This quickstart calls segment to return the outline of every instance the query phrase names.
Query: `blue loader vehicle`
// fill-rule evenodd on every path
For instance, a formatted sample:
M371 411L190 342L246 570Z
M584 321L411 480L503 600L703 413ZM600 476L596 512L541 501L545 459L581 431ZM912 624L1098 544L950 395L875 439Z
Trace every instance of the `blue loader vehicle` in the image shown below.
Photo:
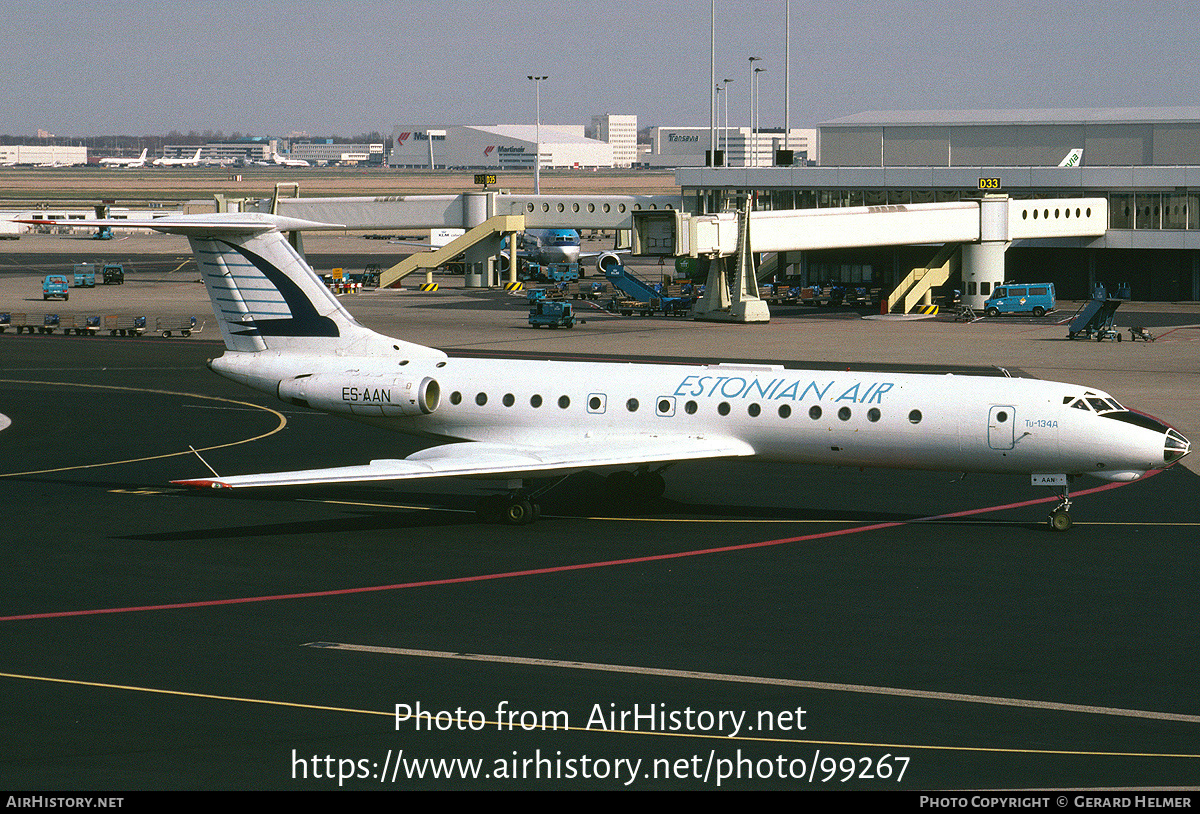
M560 327L572 328L575 321L572 305L568 302L562 301L539 300L532 303L529 313L529 323L531 327L537 327L546 326L553 329Z

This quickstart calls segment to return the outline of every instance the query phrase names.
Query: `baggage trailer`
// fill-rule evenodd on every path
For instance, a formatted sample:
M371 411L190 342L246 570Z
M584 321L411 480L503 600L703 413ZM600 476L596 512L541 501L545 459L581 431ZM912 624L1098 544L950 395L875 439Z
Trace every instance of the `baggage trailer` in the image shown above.
M104 329L108 331L111 336L140 336L146 331L146 316L131 316L109 315L104 317Z
M156 317L156 323L155 332L160 333L163 337L170 338L174 332L186 337L194 333L200 333L203 329L203 322L197 328L197 318L193 317Z
M87 335L95 335L100 329L100 318L96 316L70 315L64 315L60 317L58 326L62 329L64 335L69 335L73 333L78 336Z

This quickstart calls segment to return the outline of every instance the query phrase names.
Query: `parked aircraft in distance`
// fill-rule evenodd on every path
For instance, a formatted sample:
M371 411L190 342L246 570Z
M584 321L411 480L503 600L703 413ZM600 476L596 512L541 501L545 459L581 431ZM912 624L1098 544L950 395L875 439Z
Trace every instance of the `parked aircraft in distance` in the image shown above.
M1076 148L1069 151L1067 155L1063 159L1058 166L1061 167L1072 167L1079 166L1082 160L1083 150L1080 148Z
M144 148L138 158L126 158L112 157L100 159L99 164L103 166L112 167L137 168L146 166L147 149Z
M287 167L293 167L298 168L311 166L310 161L299 159L290 159L284 158L277 153L272 153L272 159L275 164Z
M169 167L173 166L180 167L186 166L193 167L200 165L200 158L203 148L198 148L195 154L192 158L177 158L161 157L153 161L153 166L162 167Z
M432 348L382 335L359 324L317 277L280 231L331 226L258 213L229 213L114 222L188 236L227 346L225 354L208 362L212 371L294 405L340 415L380 428L426 437L439 443L401 459L382 458L361 465L177 481L185 485L229 488L458 477L507 480L507 492L480 501L480 517L516 524L530 522L539 513L528 479L589 469L619 470L608 477L612 489L652 498L664 492L663 470L679 462L743 457L806 464L1018 474L1061 487L1062 501L1048 519L1054 530L1070 527L1069 477L1087 473L1111 481L1132 481L1175 462L1190 452L1190 442L1167 424L1124 407L1107 394L1087 386L1020 378L789 369L779 365L734 364L678 365L456 358ZM110 221L70 221L68 225L94 228Z
M597 258L597 271L602 274L610 265L619 265L622 261L620 255L614 251L581 253L581 238L579 232L573 229L530 229L522 233L518 239L517 256L519 260L544 266L557 263L578 263L583 259ZM501 273L507 272L510 263L511 251L505 242L499 265ZM583 275L584 271L581 266L579 274Z

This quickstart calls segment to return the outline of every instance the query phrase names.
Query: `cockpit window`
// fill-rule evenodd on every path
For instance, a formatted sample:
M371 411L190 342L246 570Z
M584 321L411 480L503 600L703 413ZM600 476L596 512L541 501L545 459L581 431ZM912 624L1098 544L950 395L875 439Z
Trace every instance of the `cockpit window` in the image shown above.
M1076 399L1071 405L1072 408L1088 411L1089 409L1086 401L1082 399Z
M1121 405L1113 398L1107 398L1108 403L1112 405L1114 409L1121 410L1126 409Z
M1093 397L1089 397L1087 400L1094 410L1098 412L1105 412L1113 409L1104 399Z

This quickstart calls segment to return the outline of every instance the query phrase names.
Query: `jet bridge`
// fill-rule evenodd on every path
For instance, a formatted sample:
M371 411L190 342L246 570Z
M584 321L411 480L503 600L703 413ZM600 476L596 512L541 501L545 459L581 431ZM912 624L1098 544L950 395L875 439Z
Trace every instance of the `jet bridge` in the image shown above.
M513 230L565 228L628 231L632 226L632 216L637 211L676 212L682 200L679 195L543 195L513 194L501 191L477 191L454 195L411 195L360 197L299 197L299 185L291 185L292 196L282 196L278 187L273 198L245 201L241 205L245 211L259 211L339 226L330 228L359 230L464 228L468 233L438 253L417 254L387 270L381 278L394 282L417 268L429 269L464 252L469 278L481 285L492 277L482 269L500 252L500 236ZM299 235L293 233L289 239L298 250L303 250ZM516 267L510 263L509 282L516 282Z
M1026 239L1095 237L1105 234L1108 223L1108 201L1101 198L1075 198L1015 200L1002 195L973 201L800 210L758 211L749 213L750 252L754 254L836 248L932 244L962 244L961 268L966 291L964 301L973 307L981 307L990 289L1004 280L1003 252L1012 241ZM738 254L738 212L692 215L676 211L633 212L633 254L640 255L708 258L713 261Z

